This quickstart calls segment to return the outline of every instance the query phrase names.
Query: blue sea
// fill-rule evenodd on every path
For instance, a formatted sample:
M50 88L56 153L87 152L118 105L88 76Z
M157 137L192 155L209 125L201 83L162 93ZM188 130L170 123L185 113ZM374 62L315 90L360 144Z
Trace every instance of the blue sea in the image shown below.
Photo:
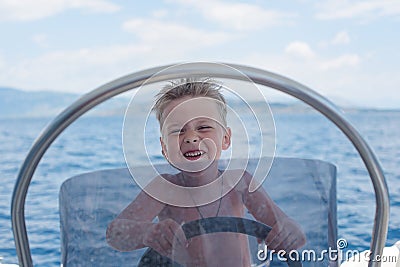
M79 173L126 166L122 146L122 134L123 116L105 117L85 116L74 123L55 141L45 155L36 171L29 189L26 207L27 228L33 260L35 266L60 266L60 231L58 207L58 195L60 186L65 179ZM276 156L320 159L334 163L338 169L337 188L339 237L346 238L350 248L367 250L371 237L375 207L375 200L372 185L366 170L356 151L342 133L331 123L318 113L302 112L298 113L280 112L274 115L276 127L277 149ZM45 126L50 122L52 118L19 118L15 119L0 119L0 174L2 185L0 189L0 254L6 263L17 263L11 226L10 207L15 180L19 169L32 144ZM384 169L390 191L391 215L387 243L388 247L400 239L400 111L353 111L345 114L373 148Z

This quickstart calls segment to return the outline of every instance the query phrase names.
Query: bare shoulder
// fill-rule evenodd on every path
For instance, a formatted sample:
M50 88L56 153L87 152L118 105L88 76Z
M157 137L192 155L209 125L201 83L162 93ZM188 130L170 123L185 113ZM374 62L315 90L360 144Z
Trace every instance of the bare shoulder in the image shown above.
M223 174L224 178L224 183L228 186L235 189L237 191L244 192L248 190L250 182L252 177L250 173L245 170L235 169L231 170L225 170Z
M157 194L162 194L165 190L165 183L170 182L176 182L176 175L167 174L163 174L155 177L145 186L131 203L120 213L119 218L128 218L141 217L147 219L151 219L158 215L159 212L165 207L165 203L164 203L157 199Z
M179 182L178 175L176 174L161 174L155 177L145 186L144 191L148 192L152 192L156 191L157 192L164 189L166 184L169 183L178 184L179 186Z

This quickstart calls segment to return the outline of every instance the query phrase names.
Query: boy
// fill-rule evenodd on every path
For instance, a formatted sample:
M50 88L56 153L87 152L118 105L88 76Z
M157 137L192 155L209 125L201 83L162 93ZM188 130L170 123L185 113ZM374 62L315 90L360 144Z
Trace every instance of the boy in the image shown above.
M164 179L178 186L187 188L188 194L184 196L176 195L176 197L184 197L193 203L179 207L160 202L142 191L132 203L119 214L117 218L109 224L107 231L107 240L110 245L119 250L126 251L138 249L147 246L185 266L251 266L247 237L241 234L231 233L223 233L203 235L187 240L180 225L184 223L202 218L223 216L244 217L246 209L259 221L273 227L265 241L270 249L291 251L305 244L305 237L297 224L280 210L261 187L251 194L248 189L252 176L244 170L218 170L218 163L222 150L227 150L231 144L231 129L227 127L226 116L227 112L225 100L216 83L210 80L200 80L186 79L165 87L157 96L157 100L154 107L161 131L160 141L163 155L171 165L181 171L175 175L162 174L147 186L157 186L157 180ZM213 184L213 190L190 191L194 188L202 188ZM154 217L158 217L158 222L153 222Z

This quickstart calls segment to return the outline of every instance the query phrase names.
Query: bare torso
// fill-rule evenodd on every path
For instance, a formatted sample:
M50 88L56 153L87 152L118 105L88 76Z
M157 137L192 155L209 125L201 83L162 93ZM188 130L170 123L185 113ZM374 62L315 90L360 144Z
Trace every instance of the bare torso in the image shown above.
M248 240L246 235L234 233L217 233L213 234L207 234L192 238L189 243L188 250L191 260L187 266L250 266L250 261ZM234 189L221 199L206 205L198 207L185 208L166 205L159 215L159 220L170 218L174 220L179 224L203 218L221 216L244 217L244 207L241 193ZM174 253L179 253L179 251L174 251Z

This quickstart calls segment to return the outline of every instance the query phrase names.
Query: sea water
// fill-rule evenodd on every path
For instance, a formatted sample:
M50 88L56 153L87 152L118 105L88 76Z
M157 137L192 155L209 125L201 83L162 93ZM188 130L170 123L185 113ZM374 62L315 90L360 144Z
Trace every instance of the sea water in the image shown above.
M65 179L79 173L126 166L122 146L122 135L123 115L113 117L83 117L71 125L50 147L41 161L33 177L28 194L25 213L32 257L35 266L60 266L60 240L58 202L59 187ZM338 217L339 237L345 238L349 248L363 250L368 248L371 237L375 208L375 200L372 186L365 168L357 152L343 134L321 115L307 112L297 113L283 112L274 115L276 128L276 156L320 159L334 163L338 168ZM0 194L0 256L4 257L4 262L13 263L17 261L11 227L11 218L10 213L11 197L19 169L33 142L51 119L47 118L19 118L15 119L0 119L0 175L1 179ZM354 111L345 114L372 147L381 163L385 173L390 191L391 213L387 245L391 245L400 238L400 168L400 111ZM157 139L154 146L159 144ZM153 156L156 161L158 156Z

